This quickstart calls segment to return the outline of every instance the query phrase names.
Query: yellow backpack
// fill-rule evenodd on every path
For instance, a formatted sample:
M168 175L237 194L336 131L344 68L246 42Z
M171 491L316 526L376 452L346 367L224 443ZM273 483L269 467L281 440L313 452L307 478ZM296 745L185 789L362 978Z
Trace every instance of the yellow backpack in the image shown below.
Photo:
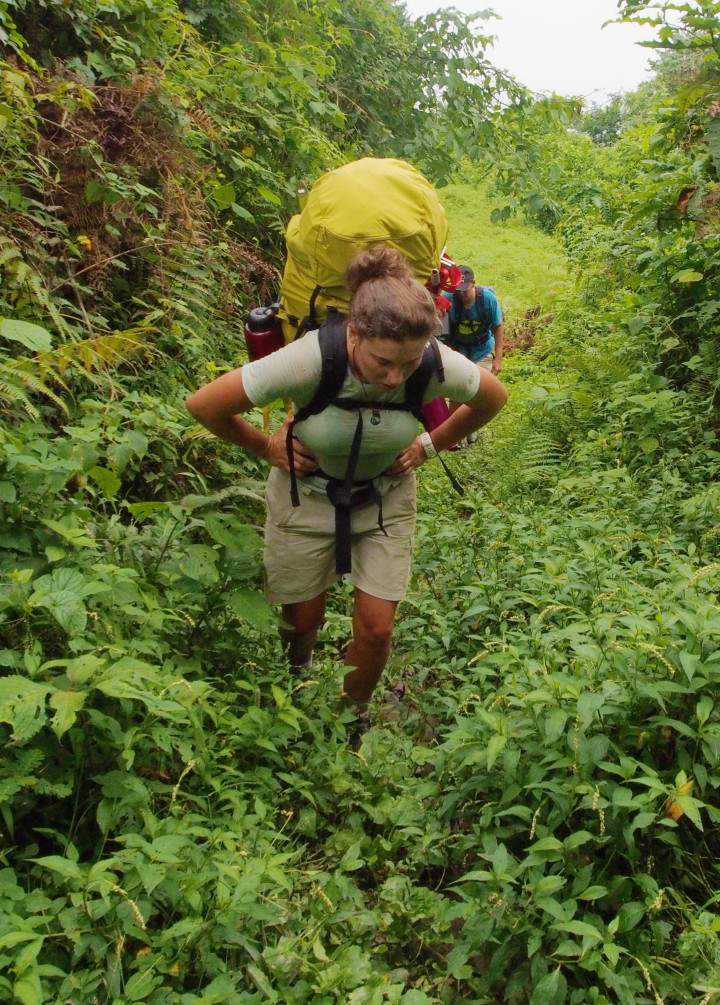
M439 266L448 231L446 216L433 187L418 170L408 163L394 159L364 158L329 172L316 181L301 212L291 218L286 231L287 255L280 296L280 312L285 342L292 341L317 324L333 307L342 313L347 313L351 293L344 286L348 263L358 252L379 244L390 244L405 255L419 280L424 283Z

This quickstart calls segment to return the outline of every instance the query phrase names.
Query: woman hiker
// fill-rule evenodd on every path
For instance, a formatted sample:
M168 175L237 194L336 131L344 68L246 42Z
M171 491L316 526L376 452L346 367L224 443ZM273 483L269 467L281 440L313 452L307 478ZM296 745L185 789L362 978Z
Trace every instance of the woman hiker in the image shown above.
M403 407L408 380L422 366L429 340L439 333L440 324L432 295L415 277L405 257L392 247L380 245L356 255L348 268L347 285L352 295L347 321L336 320L345 369L341 392L322 411L302 417L320 384L324 358L317 330L265 357L221 376L189 396L186 405L193 416L213 433L271 464L266 490L267 513L264 556L267 601L282 606L282 635L292 669L309 668L316 638L323 621L328 589L346 569L353 586L353 636L345 655L344 696L354 704L361 720L389 657L395 614L409 581L416 510L415 469L490 421L504 405L508 394L497 378L446 346L437 346L445 380L434 367L421 399L424 404L441 394L463 404L435 430L418 435L418 419ZM244 413L286 396L292 400L297 420L288 419L276 433L268 435L242 417Z

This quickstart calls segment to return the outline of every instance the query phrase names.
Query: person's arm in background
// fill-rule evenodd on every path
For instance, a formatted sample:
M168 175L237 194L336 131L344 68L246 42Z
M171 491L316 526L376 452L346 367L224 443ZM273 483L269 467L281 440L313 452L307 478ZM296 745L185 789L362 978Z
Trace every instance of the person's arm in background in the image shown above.
M493 334L495 341L494 354L491 371L496 376L501 372L502 368L504 345L504 322L501 320L499 324L493 328Z

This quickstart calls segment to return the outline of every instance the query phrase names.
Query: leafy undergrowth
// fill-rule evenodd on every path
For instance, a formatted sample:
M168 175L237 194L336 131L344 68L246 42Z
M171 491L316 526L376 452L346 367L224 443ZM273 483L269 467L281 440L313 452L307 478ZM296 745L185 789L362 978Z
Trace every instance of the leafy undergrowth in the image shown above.
M690 491L673 466L632 470L623 458L623 439L594 436L535 449L538 463L522 462L526 485L501 476L524 434L513 414L454 459L467 493L455 502L442 472L424 468L414 582L402 611L387 684L405 684L403 700L389 688L356 755L347 746L348 716L339 702L340 651L348 633L348 595L340 590L327 621L312 679L292 679L281 658L272 617L258 597L261 472L246 467L242 481L217 492L196 490L206 440L186 441L180 412L144 413L129 401L112 414L88 404L86 420L50 441L26 426L7 437L3 496L19 531L3 545L9 584L3 595L6 637L0 707L7 743L0 773L4 828L0 938L2 999L21 1002L213 1003L368 1003L679 1002L716 981L717 940L709 905L717 882L714 791L720 738L716 709L720 615L716 599L720 569L705 557L716 543L705 515L718 499ZM133 501L133 475L152 458L157 498ZM162 477L155 459L161 445L188 483ZM221 454L205 476L213 482L232 470Z
M386 1005L685 1002L698 992L711 998L720 981L716 916L718 709L718 455L701 411L645 361L632 339L568 300L544 344L506 364L512 402L477 445L451 456L467 492L457 500L440 469L424 467L414 579L400 616L385 693L373 706L374 723L356 754L347 743L352 724L339 699L342 649L349 635L349 594L336 592L310 680L289 676L276 637L276 622L259 595L263 468L189 426L178 387L162 395L135 389L109 402L90 397L65 424L29 420L4 429L0 498L9 531L0 536L2 632L0 691L2 855L0 874L0 998L21 1005L146 1002L150 1005Z

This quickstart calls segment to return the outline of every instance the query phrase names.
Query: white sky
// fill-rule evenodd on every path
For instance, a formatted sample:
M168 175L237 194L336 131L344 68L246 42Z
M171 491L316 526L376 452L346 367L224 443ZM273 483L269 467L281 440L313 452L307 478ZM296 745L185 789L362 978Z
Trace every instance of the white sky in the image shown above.
M497 39L488 55L493 64L508 71L522 83L537 92L554 92L564 95L580 95L597 104L603 103L611 93L634 90L649 74L648 62L657 52L634 44L639 40L655 38L654 30L629 24L609 25L603 29L602 24L617 15L617 0L483 0L450 0L453 6L466 13L492 9L503 18L478 23L479 33L496 35ZM443 6L437 0L403 0L410 16L417 17Z

